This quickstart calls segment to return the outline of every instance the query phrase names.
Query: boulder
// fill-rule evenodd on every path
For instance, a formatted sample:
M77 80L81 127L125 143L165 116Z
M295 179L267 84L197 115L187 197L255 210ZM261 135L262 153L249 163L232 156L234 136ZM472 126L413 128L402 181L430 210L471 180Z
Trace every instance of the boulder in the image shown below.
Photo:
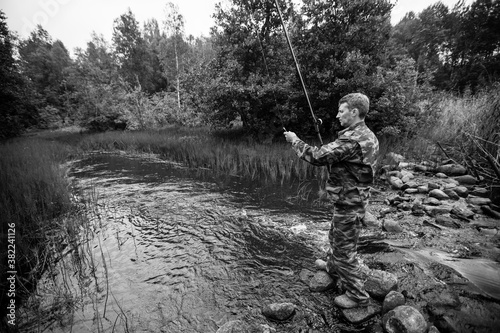
M335 287L336 285L336 280L335 280L325 271L317 271L311 279L309 283L309 287L310 291L315 292L321 292L329 290Z
M429 190L428 186L424 185L423 185L421 186L420 186L417 188L419 193L428 193L429 191Z
M484 205L488 205L492 202L491 201L489 198L485 198L473 196L469 196L467 199L467 202L474 205L480 206Z
M391 188L398 190L402 188L404 184L402 180L401 179L394 176L390 176L388 179L388 181L391 186Z
M458 185L454 183L447 183L445 184L444 184L443 188L444 190L456 188Z
M409 188L416 189L419 187L418 183L414 181L409 181L408 183L407 181L407 186L408 184Z
M419 193L419 190L416 188L412 188L411 185L409 189L408 187L404 192L407 194L414 194Z
M365 214L364 221L364 222L367 227L371 227L380 228L382 225L381 221L380 221L371 213L367 211Z
M440 185L436 183L432 183L432 181L430 184L429 182L427 186L429 190L440 189Z
M442 165L437 167L436 170L438 172L443 173L449 176L459 176L467 174L467 170L464 166L456 164L445 164L447 165Z
M456 194L463 198L466 198L468 196L469 192L469 190L464 186L458 186L453 189L453 190Z
M447 178L449 177L445 174L441 172L439 172L434 175L438 178Z
M382 313L386 313L391 310L397 307L397 306L404 305L405 303L405 298L403 294L399 292L393 290L388 293L384 299L382 307Z
M299 276L300 280L306 284L309 284L310 281L314 275L314 272L311 271L307 269L302 269L299 274Z
M475 188L469 193L472 195L480 197L489 197L490 195L490 191L488 189L484 188Z
M430 216L434 216L439 215L446 214L450 213L453 208L453 207L445 205L435 206L430 206L426 205L425 204L424 209Z
M384 316L382 321L384 329L388 333L425 333L427 330L427 324L425 319L421 313L416 309L410 306L403 305L397 307L389 312Z
M466 208L458 207L454 207L450 212L451 215L454 216L463 220L468 220L473 218L475 214L472 210Z
M441 201L440 203L439 199L433 197L429 197L425 199L424 198L423 204L426 205L437 206L441 205Z
M455 229L460 228L460 224L459 224L452 218L448 216L444 215L439 215L437 216L436 217L436 223L443 226L450 228L454 228Z
M430 191L429 194L430 197L433 197L439 200L444 200L449 199L449 196L441 190L439 189L434 189Z
M286 303L274 303L266 305L264 307L262 310L262 314L266 317L273 320L279 321L283 321L288 319L293 316L296 310L296 306L294 304L285 302Z
M455 200L459 200L460 198L460 196L452 189L445 189L443 192L447 195L448 195L449 198Z
M477 179L474 177L470 175L464 175L460 176L454 177L454 179L463 185L474 185L477 183Z
M390 219L385 219L383 223L383 227L385 231L389 232L398 233L402 232L402 229L398 222L394 220Z
M376 299L381 299L385 298L388 293L393 290L397 290L398 281L396 275L391 273L379 270L371 270L368 275L366 281L364 285L365 289L370 295L372 297Z
M354 324L358 324L363 322L371 318L379 313L381 309L380 305L379 305L374 302L370 302L369 306L364 307L360 307L349 309L342 309L342 313L345 318L350 322Z
M412 215L418 216L422 216L425 215L424 206L422 204L418 203L417 203L415 204L414 204L411 210L412 210Z

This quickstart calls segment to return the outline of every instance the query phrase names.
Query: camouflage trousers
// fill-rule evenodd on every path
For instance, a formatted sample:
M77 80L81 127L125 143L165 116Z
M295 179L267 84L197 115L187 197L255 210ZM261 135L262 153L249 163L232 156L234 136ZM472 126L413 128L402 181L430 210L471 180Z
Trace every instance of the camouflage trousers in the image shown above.
M365 204L360 203L355 205L334 205L334 210L331 227L329 234L329 239L332 252L327 261L327 270L333 276L337 275L348 296L352 299L358 301L366 300L370 297L364 289L364 274L362 273L357 254L357 246L360 230L362 226L365 214Z

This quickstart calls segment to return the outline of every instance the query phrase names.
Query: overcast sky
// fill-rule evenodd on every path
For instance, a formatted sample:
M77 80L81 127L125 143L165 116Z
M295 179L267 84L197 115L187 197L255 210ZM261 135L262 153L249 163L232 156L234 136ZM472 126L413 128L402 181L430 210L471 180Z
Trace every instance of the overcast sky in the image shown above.
M41 24L54 40L60 39L72 54L76 47L85 48L92 32L103 35L107 41L111 41L113 21L130 8L142 28L144 22L149 19L156 18L160 24L164 19L164 11L167 1L178 5L179 11L185 19L185 32L196 37L203 35L209 37L210 27L214 24L211 16L214 11L215 3L223 2L227 0L0 0L0 7L7 16L7 23L10 31L16 31L20 37L25 38L34 30L37 24ZM438 0L391 0L397 2L392 13L392 23L396 24L407 12L412 11L418 13L428 6L438 2ZM451 9L458 0L440 0ZM472 0L467 0L466 2L471 4Z

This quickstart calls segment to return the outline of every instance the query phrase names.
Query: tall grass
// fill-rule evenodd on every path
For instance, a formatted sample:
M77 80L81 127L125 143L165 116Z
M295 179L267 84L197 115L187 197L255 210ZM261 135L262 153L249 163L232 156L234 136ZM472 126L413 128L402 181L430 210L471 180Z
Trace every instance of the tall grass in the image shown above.
M63 222L62 217L71 212L71 191L65 168L60 165L67 157L71 150L67 146L53 142L49 142L31 139L24 139L0 145L0 225L2 237L2 244L5 244L9 224L15 226L15 246L16 256L17 286L16 294L18 305L23 298L28 295L33 285L51 259L53 247L61 244L58 240L58 234L62 228L75 231L75 227L70 225L69 221ZM2 318L6 308L7 296L5 292L7 248L6 244L0 249L1 275L0 288L2 292L0 298Z
M202 169L208 169L219 175L229 175L236 176L251 180L258 180L282 184L286 182L326 176L323 172L298 159L288 143L261 144L241 139L234 138L230 133L212 132L204 128L170 128L162 130L133 132L110 132L92 135L80 140L79 147L85 151L98 150L124 150L159 154L167 159L182 163L189 168Z

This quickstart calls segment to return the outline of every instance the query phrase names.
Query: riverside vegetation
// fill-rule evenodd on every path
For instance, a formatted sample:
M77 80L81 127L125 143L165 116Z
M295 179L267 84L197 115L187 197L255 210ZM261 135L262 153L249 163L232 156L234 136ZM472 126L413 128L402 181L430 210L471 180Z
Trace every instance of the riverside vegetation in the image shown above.
M28 297L41 274L53 267L53 263L59 260L65 247L76 248L81 230L89 227L87 215L83 213L81 202L73 201L74 193L66 174L68 170L65 162L91 151L119 151L154 153L165 159L178 162L190 168L210 170L218 175L230 175L249 180L257 180L279 186L291 182L300 187L306 182L321 182L327 174L316 171L295 157L287 144L280 142L265 144L249 141L237 130L213 131L203 128L170 127L160 130L138 131L118 131L102 133L83 133L45 132L4 143L0 146L0 203L2 220L16 225L16 237L17 269L19 277L17 296L20 303ZM415 137L395 141L381 138L381 165L385 164L389 152L400 153L413 160L432 160L431 152L435 150L435 144L440 142L449 156L469 167L492 186L498 186L498 178L495 183L495 170L498 166L498 132L500 95L496 93L485 94L465 99L447 98L436 104L439 108L432 126L422 126ZM96 199L88 198L84 210L96 204ZM71 298L61 295L59 302L67 302ZM316 194L307 193L313 199L317 198Z

